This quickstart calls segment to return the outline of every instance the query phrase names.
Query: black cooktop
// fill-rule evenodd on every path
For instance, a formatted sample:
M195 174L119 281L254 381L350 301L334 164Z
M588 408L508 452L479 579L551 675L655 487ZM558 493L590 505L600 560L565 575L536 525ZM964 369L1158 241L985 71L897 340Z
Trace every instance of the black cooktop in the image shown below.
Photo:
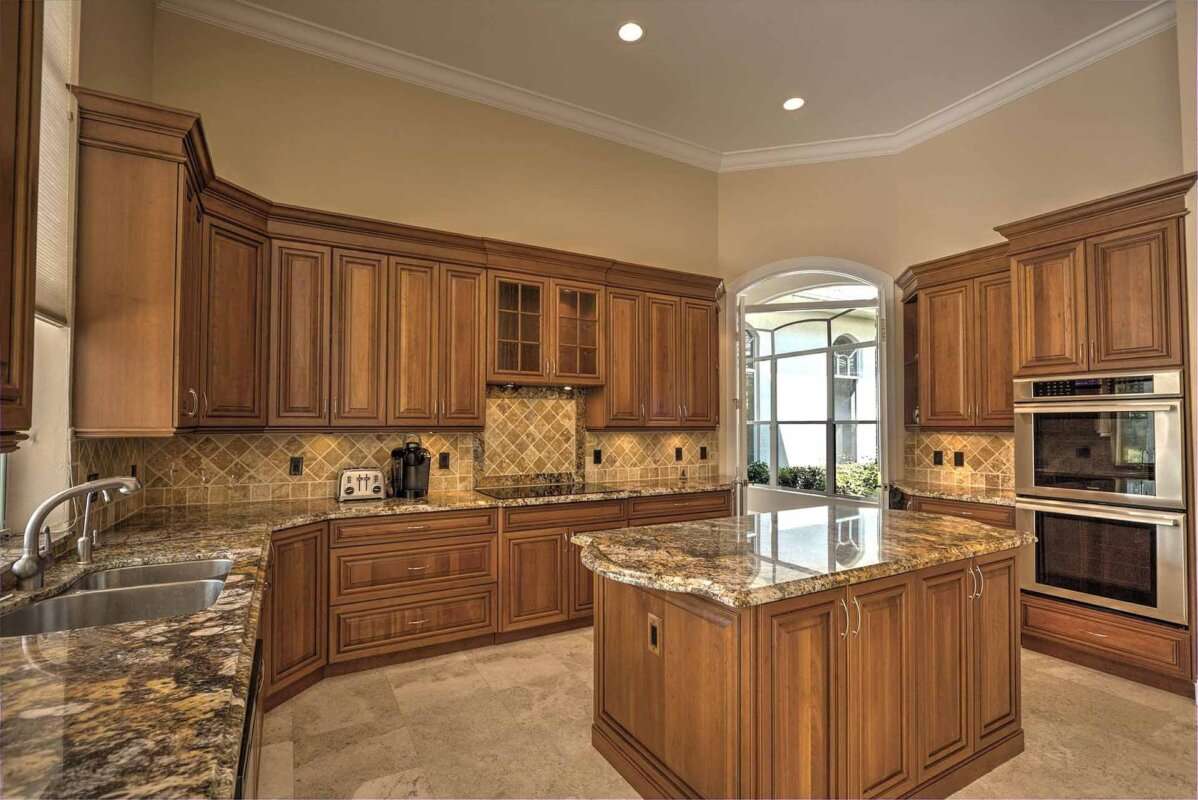
M564 496L581 495L617 491L616 487L608 484L598 483L583 483L540 484L483 488L475 489L479 493L497 499L504 500Z

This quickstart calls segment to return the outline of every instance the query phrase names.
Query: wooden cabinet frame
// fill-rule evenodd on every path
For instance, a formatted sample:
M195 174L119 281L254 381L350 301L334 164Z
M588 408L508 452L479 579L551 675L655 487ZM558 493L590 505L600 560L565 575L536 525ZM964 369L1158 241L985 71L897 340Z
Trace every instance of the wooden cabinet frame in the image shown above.
M272 243L270 397L269 424L273 426L329 426L332 277L332 248L274 239Z

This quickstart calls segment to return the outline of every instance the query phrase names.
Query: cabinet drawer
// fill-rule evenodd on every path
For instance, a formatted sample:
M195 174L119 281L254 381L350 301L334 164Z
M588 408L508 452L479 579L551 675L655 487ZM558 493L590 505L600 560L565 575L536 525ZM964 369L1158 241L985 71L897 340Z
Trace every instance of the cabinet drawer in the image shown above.
M620 522L626 518L626 505L624 500L599 501L506 508L502 509L504 531L509 531L582 526L590 526L605 522Z
M696 519L729 515L731 511L731 494L726 491L717 492L655 496L631 498L629 515L635 525L644 518L668 516L674 517L683 516Z
M335 604L495 582L498 576L496 537L493 533L474 536L421 539L397 545L346 547L333 551L330 561L330 602Z
M1071 645L1104 656L1172 676L1190 679L1189 637L1184 631L1025 594L1022 599L1022 624L1024 632Z
M496 595L493 585L470 591L441 592L400 599L371 601L333 607L330 613L330 661L334 663L399 651L496 632Z
M928 498L919 496L912 498L911 510L921 512L965 517L983 523L1000 527L1015 528L1014 507Z
M394 542L412 536L425 537L443 535L461 535L491 533L497 531L497 510L488 508L467 511L411 513L393 516L368 517L333 521L330 525L331 533L330 542L333 547Z

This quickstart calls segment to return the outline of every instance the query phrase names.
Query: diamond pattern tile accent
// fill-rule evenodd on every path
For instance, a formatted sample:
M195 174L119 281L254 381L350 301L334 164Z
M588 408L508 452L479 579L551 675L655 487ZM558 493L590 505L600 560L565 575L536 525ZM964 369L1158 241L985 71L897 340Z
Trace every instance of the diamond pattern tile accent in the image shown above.
M961 486L1014 489L1014 442L1012 434L969 434L945 432L920 432L907 435L904 444L904 475L910 480ZM952 467L952 454L956 450L965 454L965 467ZM939 466L932 463L934 450L943 450L945 463Z

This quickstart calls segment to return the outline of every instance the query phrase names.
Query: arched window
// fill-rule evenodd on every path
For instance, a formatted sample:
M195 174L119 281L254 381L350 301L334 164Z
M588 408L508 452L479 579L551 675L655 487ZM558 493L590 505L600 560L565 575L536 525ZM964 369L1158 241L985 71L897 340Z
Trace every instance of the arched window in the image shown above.
M878 290L874 285L845 276L832 279L825 272L820 282L789 290L744 308L744 349L748 476L752 483L828 495L876 498L880 487L879 458L880 377L878 373Z

